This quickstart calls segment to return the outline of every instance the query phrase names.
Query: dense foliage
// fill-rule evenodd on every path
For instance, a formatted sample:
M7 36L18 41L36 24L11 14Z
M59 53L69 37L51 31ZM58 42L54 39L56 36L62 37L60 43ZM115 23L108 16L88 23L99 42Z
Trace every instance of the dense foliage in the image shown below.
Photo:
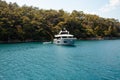
M58 33L61 29L65 27L66 29L70 31L71 34L75 35L78 39L82 38L83 39L87 38L110 37L120 37L120 25L119 21L115 19L105 18L100 17L96 15L86 14L81 11L77 11L75 10L71 12L73 13L69 13L61 9L62 10L45 10L36 8L31 6L29 7L25 5L21 7L19 6L15 3L10 3L8 4L4 1L2 1L0 0L0 41L11 41L18 40L22 41L31 40L37 40L41 41L48 40L52 40L54 35Z

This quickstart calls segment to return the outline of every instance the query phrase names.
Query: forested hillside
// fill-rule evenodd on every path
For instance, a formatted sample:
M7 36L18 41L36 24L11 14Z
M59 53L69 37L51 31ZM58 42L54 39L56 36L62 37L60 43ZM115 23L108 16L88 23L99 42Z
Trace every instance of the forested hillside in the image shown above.
M75 35L78 39L95 38L102 37L100 38L107 37L120 37L120 22L117 20L113 18L106 18L100 17L96 15L86 14L82 11L75 11L77 10L72 11L72 13L67 12L61 9L62 10L49 10L39 9L36 7L29 6L25 6L25 5L21 7L19 6L15 3L9 3L9 4L4 1L2 1L0 0L0 41L16 41L14 40L23 41L33 41L37 40L38 41L48 41L53 39L54 35L58 33L62 28L65 28L70 31L71 34Z

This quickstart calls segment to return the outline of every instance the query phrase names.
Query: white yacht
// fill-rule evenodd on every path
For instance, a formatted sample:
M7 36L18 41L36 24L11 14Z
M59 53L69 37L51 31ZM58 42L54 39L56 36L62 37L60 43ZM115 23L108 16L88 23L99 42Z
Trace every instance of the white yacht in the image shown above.
M74 36L68 33L70 32L65 29L63 30L61 30L58 35L55 35L54 43L60 45L74 45L74 40L75 42L76 38L74 38Z

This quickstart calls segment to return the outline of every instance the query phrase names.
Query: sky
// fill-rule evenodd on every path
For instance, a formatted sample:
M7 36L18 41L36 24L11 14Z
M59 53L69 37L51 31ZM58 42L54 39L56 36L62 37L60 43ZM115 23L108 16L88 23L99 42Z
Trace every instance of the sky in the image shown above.
M62 9L68 12L72 12L73 10L82 11L85 13L91 14L95 14L101 17L108 18L114 18L119 20L120 22L120 0L3 0L9 3L10 2L15 2L20 6L24 5L38 7L40 9L53 9L57 10Z

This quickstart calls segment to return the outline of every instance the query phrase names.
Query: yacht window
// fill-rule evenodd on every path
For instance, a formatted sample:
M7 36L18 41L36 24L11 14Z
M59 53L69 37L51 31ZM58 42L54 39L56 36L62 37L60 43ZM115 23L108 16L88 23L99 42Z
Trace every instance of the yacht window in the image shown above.
M71 36L67 37L70 38L74 38Z
M68 34L68 32L61 32L61 34Z
M67 43L67 41L64 41L64 43Z
M57 41L57 43L60 43L60 41Z
M65 36L61 37L64 38L68 38Z
M58 39L61 37L56 37Z

